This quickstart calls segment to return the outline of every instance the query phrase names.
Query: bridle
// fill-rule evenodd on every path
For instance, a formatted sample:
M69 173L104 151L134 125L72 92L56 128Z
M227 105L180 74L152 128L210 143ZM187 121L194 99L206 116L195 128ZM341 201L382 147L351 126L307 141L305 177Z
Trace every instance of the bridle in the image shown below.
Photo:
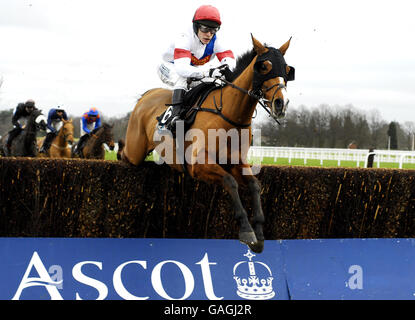
M224 79L220 80L224 82L233 88L238 90L246 94L257 101L272 118L279 124L281 123L278 120L278 115L273 114L266 106L267 102L269 105L270 110L275 97L275 96L278 92L278 91L282 89L286 89L286 86L284 84L280 83L275 84L269 87L264 87L264 91L262 88L257 90L251 89L253 90L247 90L243 88L239 87L228 81ZM265 93L269 91L275 87L277 87L277 89L275 90L271 100L264 98ZM289 101L288 99L285 107L288 105Z
M225 79L217 79L220 81L231 87L240 91L247 95L256 100L273 119L279 124L278 115L273 114L266 106L268 102L271 108L274 98L278 91L282 89L286 89L285 85L281 83L278 83L271 86L255 90L247 90L236 85L229 81ZM236 127L247 128L251 126L251 123L245 124L238 123L234 121L223 115L222 110L223 107L222 102L222 90L224 86L221 84L221 94L220 103L218 107L215 97L213 97L215 108L216 109L202 108L200 106L195 110L210 112L218 115L227 122ZM271 101L264 98L265 93L269 91L275 87L277 87L274 93ZM285 109L288 104L289 100L288 99Z
M62 127L60 130L62 130L62 134L65 141L68 142L68 137L72 135L73 137L73 133L71 133L65 134L65 129L64 131L65 125L64 123Z

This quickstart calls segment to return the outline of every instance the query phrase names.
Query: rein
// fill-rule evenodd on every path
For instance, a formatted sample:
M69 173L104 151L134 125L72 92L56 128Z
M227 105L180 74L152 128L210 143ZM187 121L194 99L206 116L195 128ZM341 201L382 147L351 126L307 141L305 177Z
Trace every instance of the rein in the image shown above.
M264 92L261 89L257 90L247 90L243 88L237 86L230 82L225 79L220 79L224 82L231 87L240 91L255 99L274 120L279 124L281 124L280 123L272 113L266 107L265 103L269 103L273 102L267 99L263 98L265 92L267 92L272 89L272 88L277 87L277 89L274 93L274 97L279 90L284 89L287 87L283 84L279 83L280 84L275 84L270 87L266 87Z
M260 90L247 90L236 85L229 81L225 79L221 79L219 80L225 83L225 84L246 94L257 101L272 118L279 124L281 124L274 115L268 109L265 104L272 102L267 99L263 98L265 92L267 92L273 88L277 86L277 90L275 91L274 95L280 90L287 87L283 84L279 83L280 84L275 84L270 87L266 87L264 91ZM223 115L222 111L223 107L222 102L222 90L224 86L221 86L221 97L219 107L216 103L215 98L213 96L215 108L217 110L206 108L201 108L200 106L195 110L210 112L214 114L218 115L227 122L236 127L247 128L251 126L251 123L245 124L238 123L234 121Z

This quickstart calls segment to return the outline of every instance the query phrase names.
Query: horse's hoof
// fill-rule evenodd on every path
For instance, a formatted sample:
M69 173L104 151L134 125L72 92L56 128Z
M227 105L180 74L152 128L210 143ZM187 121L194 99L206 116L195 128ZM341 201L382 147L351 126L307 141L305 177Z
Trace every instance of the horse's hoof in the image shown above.
M263 251L264 247L264 243L263 239L262 241L260 240L253 244L248 244L249 248L255 253L261 253Z
M240 242L241 242L249 246L252 245L257 242L257 239L254 232L240 232L239 234L239 238Z

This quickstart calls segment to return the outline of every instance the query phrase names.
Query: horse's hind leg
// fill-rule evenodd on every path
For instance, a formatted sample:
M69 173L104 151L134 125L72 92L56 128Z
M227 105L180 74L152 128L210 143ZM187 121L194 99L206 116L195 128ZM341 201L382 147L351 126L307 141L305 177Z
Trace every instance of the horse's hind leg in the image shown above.
M229 194L231 198L235 213L235 217L239 222L240 227L239 230L239 239L241 242L251 246L257 242L255 234L249 222L247 213L242 204L238 191L238 184L235 178L218 165L210 164L212 165L194 165L193 172L195 178L198 178L208 182L221 184Z

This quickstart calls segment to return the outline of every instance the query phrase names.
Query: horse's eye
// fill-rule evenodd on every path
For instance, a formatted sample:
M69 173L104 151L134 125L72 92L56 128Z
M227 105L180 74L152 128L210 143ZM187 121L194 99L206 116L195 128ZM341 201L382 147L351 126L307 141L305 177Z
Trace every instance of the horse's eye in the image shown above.
M260 62L256 63L254 67L256 68L257 72L259 72L263 74L267 73L272 67L272 63L269 61L263 61L265 62Z

